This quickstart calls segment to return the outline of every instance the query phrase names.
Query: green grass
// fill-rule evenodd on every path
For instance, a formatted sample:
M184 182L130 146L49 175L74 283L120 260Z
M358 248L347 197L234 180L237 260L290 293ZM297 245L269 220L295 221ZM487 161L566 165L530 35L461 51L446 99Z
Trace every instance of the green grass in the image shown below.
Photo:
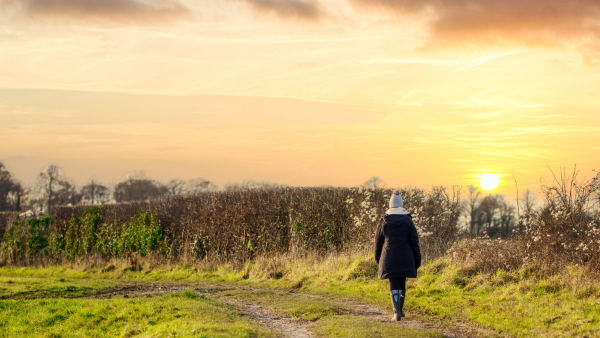
M41 269L0 269L0 275L6 273L11 275L0 277L0 288L5 299L0 300L0 336L7 337L19 336L28 337L105 337L128 336L161 337L166 336L201 337L267 337L278 335L263 328L249 317L240 315L233 306L208 298L197 291L190 291L195 285L200 292L207 285L187 282L176 285L180 288L187 287L187 291L160 296L152 296L143 285L151 282L134 281L143 293L129 292L126 297L113 294L111 299L97 299L97 292L119 287L132 286L134 282L126 278L116 279L112 278L98 279L99 275L88 274L82 279L79 271L47 268ZM399 326L392 323L350 314L351 306L342 301L286 292L279 290L232 290L218 291L212 290L210 296L235 301L255 304L268 309L276 319L280 316L291 317L300 323L310 323L307 328L319 337L442 337L438 333L422 329Z
M539 276L533 271L526 270L509 272L500 270L494 273L484 273L450 263L445 257L419 269L419 279L409 279L406 306L408 318L420 318L438 324L452 326L458 323L472 327L481 334L481 328L491 336L499 335L522 336L600 336L600 288L595 280L586 276L583 269L576 267L568 267L558 274L551 276ZM355 300L381 306L390 310L387 281L378 281L373 275L373 265L370 258L360 255L333 255L325 259L319 258L294 259L289 257L274 257L267 259L259 259L240 271L224 266L212 271L198 267L182 266L165 266L136 272L118 268L105 273L99 268L87 270L61 267L33 268L1 267L0 274L4 280L22 276L34 276L50 278L54 280L82 278L91 280L106 279L125 281L142 281L201 282L244 285L279 290L290 290ZM327 332L334 337L338 333L327 331L328 323L343 323L349 319L337 312L332 304L320 303L312 308L270 301L270 306L279 311L309 320L319 319L316 332ZM344 325L329 324L333 327L344 329ZM364 327L353 326L358 332ZM5 288L6 284L2 282L0 287Z
M544 277L529 275L523 272L508 272L499 270L495 273L477 273L466 268L450 264L442 260L431 264L422 271L421 276L409 295L414 299L413 306L422 312L438 317L451 317L464 318L483 326L493 328L498 332L516 336L533 336L537 335L550 336L600 336L600 296L591 282L586 282L580 271L572 271L559 275Z
M144 336L161 337L175 336L182 337L267 337L275 335L248 319L240 317L231 307L191 292L184 292L153 298L78 299L50 298L31 300L0 300L0 336L7 337L127 337L140 335Z

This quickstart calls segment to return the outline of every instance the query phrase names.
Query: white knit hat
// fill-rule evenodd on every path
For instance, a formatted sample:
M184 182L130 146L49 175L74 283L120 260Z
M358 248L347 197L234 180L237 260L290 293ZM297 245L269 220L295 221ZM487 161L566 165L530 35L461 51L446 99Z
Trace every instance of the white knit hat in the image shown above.
M403 207L403 200L399 192L399 190L395 190L393 195L390 197L389 208L394 208Z

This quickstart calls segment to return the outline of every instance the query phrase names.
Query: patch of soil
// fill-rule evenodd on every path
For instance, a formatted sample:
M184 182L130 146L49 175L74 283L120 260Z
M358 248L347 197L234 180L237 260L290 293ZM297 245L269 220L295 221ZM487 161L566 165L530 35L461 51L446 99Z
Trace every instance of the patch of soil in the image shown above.
M186 288L180 285L160 284L134 284L132 285L120 286L97 291L91 294L83 296L75 297L73 298L85 298L108 299L116 297L122 297L126 298L133 297L153 297L171 293L185 291Z
M214 299L233 306L239 309L243 314L251 317L277 332L281 333L284 337L295 338L312 338L313 336L307 329L307 325L299 321L295 321L290 317L282 317L274 315L271 312L264 308L255 304L242 302L236 302L221 298L212 298Z

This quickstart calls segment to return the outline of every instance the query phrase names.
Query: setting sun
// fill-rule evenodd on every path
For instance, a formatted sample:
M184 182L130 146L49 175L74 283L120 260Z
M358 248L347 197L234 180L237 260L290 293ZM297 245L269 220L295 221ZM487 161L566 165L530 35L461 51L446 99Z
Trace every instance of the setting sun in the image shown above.
M502 175L485 173L483 174L478 175L480 184L481 187L486 190L492 190L498 187L501 181L499 177Z

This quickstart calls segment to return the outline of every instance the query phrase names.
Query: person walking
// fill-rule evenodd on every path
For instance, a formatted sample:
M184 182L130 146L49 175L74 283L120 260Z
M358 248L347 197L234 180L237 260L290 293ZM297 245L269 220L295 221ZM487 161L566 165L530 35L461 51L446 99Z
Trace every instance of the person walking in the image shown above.
M393 321L399 321L406 315L403 311L403 307L406 297L406 278L417 278L417 270L421 264L421 256L417 231L410 214L403 207L403 200L398 190L395 190L390 199L389 208L381 218L378 224L374 240L374 247L375 259L378 264L378 279L389 279L390 285L390 294L394 311Z

